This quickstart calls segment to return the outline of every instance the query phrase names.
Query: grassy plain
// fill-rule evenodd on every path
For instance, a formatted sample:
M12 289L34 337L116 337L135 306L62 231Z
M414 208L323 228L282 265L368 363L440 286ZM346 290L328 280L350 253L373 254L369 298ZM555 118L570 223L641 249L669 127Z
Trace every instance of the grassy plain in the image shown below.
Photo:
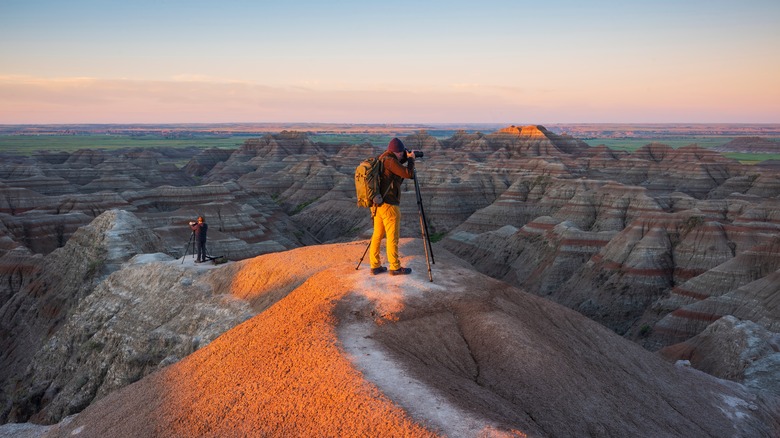
M731 152L727 153L723 153L724 156L734 159L744 164L754 164L768 160L780 160L780 153L776 154L762 153L748 153Z
M314 142L318 142L330 144L346 143L347 144L362 144L368 142L374 145L386 144L394 137L390 135L374 134L309 134L308 138Z
M735 139L732 137L726 137L718 136L710 137L690 136L692 137L659 138L655 139L651 138L630 138L612 139L589 138L584 140L589 146L605 145L611 149L632 152L647 144L654 143L666 144L675 149L693 144L706 148L719 147ZM729 152L721 153L726 157L737 160L744 164L754 164L768 160L780 160L780 151L777 153L749 153ZM770 140L779 140L774 138L770 138Z
M98 149L113 150L127 148L185 147L237 149L246 139L260 135L240 135L224 136L194 135L190 137L168 137L160 135L151 135L93 134L91 135L0 135L0 152L24 155L30 155L40 150L73 152L82 149ZM734 137L714 136L710 137L700 136L681 137L668 138L587 138L583 140L591 146L604 145L612 149L632 152L645 145L652 143L660 143L676 148L694 144L707 148L721 146L734 139ZM350 144L362 144L367 142L376 145L384 145L392 138L393 134L383 133L313 133L308 135L312 141L333 144L341 143ZM780 153L774 154L723 153L724 155L746 164L752 164L771 159L780 159ZM450 136L436 135L437 138L447 138Z
M163 147L184 148L189 147L237 149L249 138L261 137L261 135L244 135L224 137L208 136L194 136L190 138L174 138L157 135L136 136L132 135L111 135L97 134L95 135L0 135L0 152L12 153L22 155L30 155L41 150L72 152L83 149L99 149L112 150L128 148L148 148ZM388 143L392 136L379 134L359 134L310 134L309 138L315 142L335 144L339 143L358 144L369 142L375 145Z
M30 155L40 150L73 152L82 149L98 149L113 150L125 148L181 147L215 148L237 148L249 137L243 136L217 137L213 136L198 136L190 138L171 138L160 136L101 135L0 135L0 151L23 155Z
M623 138L619 139L607 138L588 138L583 140L591 146L605 145L611 149L618 150L623 150L631 152L645 145L652 143L658 143L668 145L675 149L681 147L696 144L701 147L707 148L721 146L733 140L735 137L681 137L677 138Z

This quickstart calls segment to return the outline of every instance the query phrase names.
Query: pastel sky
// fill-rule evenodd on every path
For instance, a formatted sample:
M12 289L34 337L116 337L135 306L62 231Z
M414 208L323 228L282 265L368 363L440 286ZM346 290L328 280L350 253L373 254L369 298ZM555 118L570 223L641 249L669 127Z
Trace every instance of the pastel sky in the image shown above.
M262 122L416 123L587 123L610 122L643 123L686 122L780 123L780 0L606 1L397 0L393 1L85 0L0 0L0 124L35 123L173 123Z

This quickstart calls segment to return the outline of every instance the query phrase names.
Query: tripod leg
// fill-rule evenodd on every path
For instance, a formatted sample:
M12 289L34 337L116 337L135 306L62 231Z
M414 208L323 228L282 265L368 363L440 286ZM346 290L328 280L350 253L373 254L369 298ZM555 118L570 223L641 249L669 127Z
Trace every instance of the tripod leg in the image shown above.
M194 231L191 233L190 238L188 241L187 245L185 246L184 253L182 257L181 265L182 263L183 265L184 260L186 257L187 253L189 250L191 243L193 243Z
M362 261L369 250L371 243L372 238L373 240L373 234L371 239L369 239L369 243L359 261L355 269L358 270ZM370 208L372 223L372 225L376 214L376 211L377 207L375 206L370 207Z
M355 269L356 270L358 270L362 261L369 250L371 244L371 240L370 239L368 245L366 248L357 265Z
M430 260L431 264L435 264L433 251L430 239L430 232L429 234L427 219L425 214L421 196L418 185L415 186L417 190L419 199L418 201L419 205L419 210L421 218L422 224L424 227L424 238L427 243L428 249L430 256Z
M422 235L427 266L429 276L429 280L432 282L433 281L432 274L429 257L429 244L426 237L424 229L423 220L421 215L420 218L420 223L423 236Z
M416 176L416 169L413 176L414 181L417 201L420 224L426 260L430 282L433 282L431 266L431 262L433 258L433 255L430 241L428 236L427 223L425 219L421 196L418 182Z

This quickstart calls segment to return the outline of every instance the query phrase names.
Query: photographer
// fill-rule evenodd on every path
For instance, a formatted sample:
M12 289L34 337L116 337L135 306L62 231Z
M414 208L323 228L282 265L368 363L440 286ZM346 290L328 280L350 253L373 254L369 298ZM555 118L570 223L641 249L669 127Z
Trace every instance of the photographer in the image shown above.
M204 216L199 216L196 222L191 221L189 224L195 236L197 244L197 256L196 263L205 262L207 257L206 246L208 226L205 222Z
M391 275L402 275L411 273L411 268L401 267L398 251L398 247L400 231L400 186L404 178L409 179L414 178L414 164L415 152L407 150L401 140L394 137L389 143L386 151L379 158L383 165L383 172L380 179L380 191L383 201L380 205L372 207L374 226L370 247L370 255L371 273L375 275L387 271L388 267L381 266L380 251L381 240L386 236L386 253Z

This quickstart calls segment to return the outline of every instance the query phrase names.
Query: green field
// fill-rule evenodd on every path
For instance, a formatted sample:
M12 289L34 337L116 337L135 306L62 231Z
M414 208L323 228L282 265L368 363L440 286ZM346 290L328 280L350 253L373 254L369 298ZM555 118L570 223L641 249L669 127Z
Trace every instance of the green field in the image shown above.
M212 136L196 136L192 138L168 138L161 136L100 135L0 135L0 152L24 155L30 155L40 150L61 151L71 152L83 149L99 149L112 150L124 148L140 148L169 147L182 148L186 147L209 148L238 148L249 137L243 136L220 137Z
M246 139L259 136L239 135L227 136L194 135L190 137L167 137L159 135L118 135L96 134L94 135L0 135L0 152L27 155L43 150L72 152L82 149L99 149L112 150L126 148L149 148L166 147L183 148L187 147L236 149L243 144ZM661 143L677 148L693 144L706 148L721 146L734 139L732 137L681 137L677 138L624 138L620 139L606 138L590 138L583 140L591 146L605 145L611 149L632 152L650 143ZM342 143L351 144L362 144L368 142L374 145L384 145L391 139L391 135L384 134L354 133L322 134L308 134L311 141L332 144ZM780 159L780 153L774 154L758 153L754 154L738 153L723 153L728 157L747 164L752 164L771 159Z
M392 138L392 136L379 134L309 134L308 138L314 142L330 144L337 144L341 143L352 144L362 144L367 142L373 145L386 145Z
M723 153L724 156L737 160L744 164L755 164L763 161L770 160L780 160L780 153L776 154L760 153L742 153L734 152L732 153Z
M631 152L645 145L652 143L659 143L668 145L675 149L681 147L696 144L701 147L707 148L721 146L733 140L733 137L681 137L677 138L644 138L604 139L600 138L588 139L583 140L591 146L605 145L611 149L618 150L623 150Z
M156 135L133 136L129 135L103 135L0 135L0 152L12 153L22 155L30 155L41 150L73 152L82 149L100 149L111 150L127 148L147 148L164 147L183 148L187 147L236 149L240 146L249 138L258 138L262 135L248 135L224 137L210 136L194 136L190 138L172 138ZM392 136L377 134L309 134L311 141L332 144L344 143L351 144L361 144L367 142L377 145L383 145L388 143Z
M734 139L734 137L682 137L678 138L663 138L653 139L649 138L601 139L585 139L584 141L591 146L604 145L614 150L621 150L631 152L635 151L641 147L651 143L656 143L665 144L675 149L693 144L706 148L718 147L723 145ZM754 164L768 160L780 160L780 153L749 153L727 152L722 154L729 158L737 160L744 164ZM776 141L779 139L770 139Z

